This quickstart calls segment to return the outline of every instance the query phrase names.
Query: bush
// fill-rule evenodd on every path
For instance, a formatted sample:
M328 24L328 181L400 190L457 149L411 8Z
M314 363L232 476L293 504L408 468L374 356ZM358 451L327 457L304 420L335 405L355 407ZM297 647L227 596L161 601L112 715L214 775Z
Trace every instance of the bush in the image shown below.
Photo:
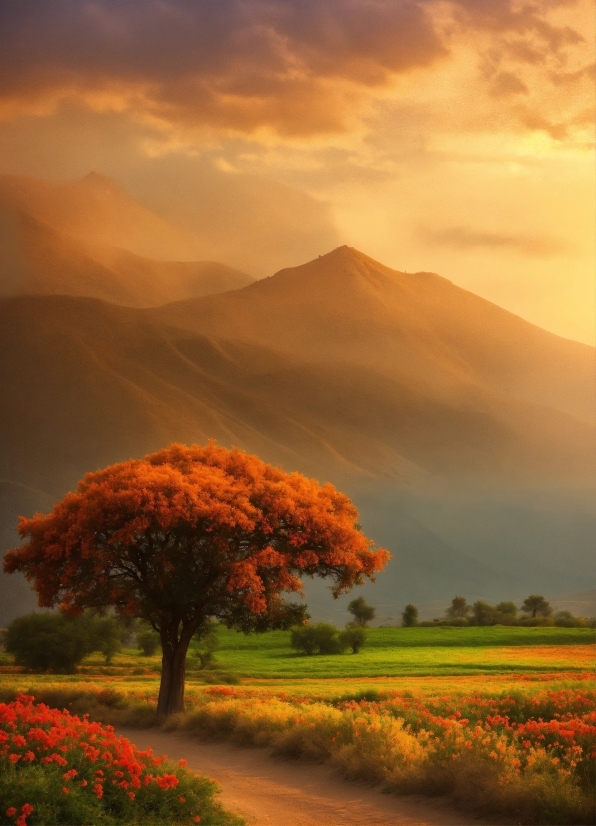
M347 648L351 648L354 654L358 653L366 641L368 635L366 629L360 626L348 625L339 635L339 640L342 645Z
M121 648L121 628L115 617L100 617L88 614L78 617L69 617L59 613L33 613L14 619L6 631L5 650L13 655L16 664L33 671L51 671L63 673L73 673L84 657L95 651L102 652L109 665L113 657Z
M290 643L292 647L308 655L319 654L339 654L345 649L346 645L340 638L338 629L329 624L323 623L319 623L314 625L309 625L297 626L292 629L291 634Z
M53 671L72 674L84 657L96 649L96 642L91 633L89 624L80 619L68 617L57 613L34 613L14 619L7 629L5 645L6 651L14 656L15 663L32 671Z
M29 817L39 826L58 824L125 824L149 826L201 823L212 826L241 826L242 820L226 813L212 798L217 788L213 782L139 750L126 739L115 735L113 729L43 705L33 705L33 697L21 696L8 705L0 704L0 741L8 745L0 753L0 822L26 826Z
M217 663L215 655L215 652L219 646L219 641L217 633L218 623L214 622L207 622L195 635L199 640L194 652L196 657L199 661L199 666L201 670L215 667Z
M137 634L137 646L143 656L153 656L157 651L160 645L160 640L158 635L152 630L146 630Z

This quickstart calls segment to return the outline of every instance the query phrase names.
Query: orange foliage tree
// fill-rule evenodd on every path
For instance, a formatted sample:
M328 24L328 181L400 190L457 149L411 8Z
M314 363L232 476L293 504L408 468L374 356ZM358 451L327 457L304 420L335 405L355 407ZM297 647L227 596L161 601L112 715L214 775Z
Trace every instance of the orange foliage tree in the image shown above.
M50 607L60 603L62 610L77 614L88 608L113 606L123 615L143 618L159 633L162 647L162 670L157 712L161 717L183 710L186 655L190 641L214 617L227 626L247 632L287 627L304 617L304 607L284 601L283 593L302 591L301 575L329 577L335 597L381 569L390 556L385 549L376 549L357 527L358 513L348 498L329 484L321 485L297 473L288 474L238 449L228 450L211 443L204 447L175 445L137 460L126 461L85 476L74 493L67 494L48 515L38 514L31 519L21 518L18 532L27 543L6 553L4 568L8 572L22 571L37 590L40 606Z

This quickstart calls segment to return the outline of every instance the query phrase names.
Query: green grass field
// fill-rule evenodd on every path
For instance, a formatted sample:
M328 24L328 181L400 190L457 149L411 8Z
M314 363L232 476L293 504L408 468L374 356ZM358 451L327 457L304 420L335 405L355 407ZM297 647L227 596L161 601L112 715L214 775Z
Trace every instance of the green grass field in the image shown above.
M594 629L543 627L496 627L470 628L372 628L366 645L357 655L350 654L306 656L295 652L289 645L289 632L245 635L224 629L219 630L216 671L232 672L245 683L264 683L323 682L327 684L340 680L385 679L428 677L469 677L563 672L568 675L595 670L596 664L595 634ZM40 675L25 673L10 666L10 659L4 654L0 663L0 687L18 684L20 690L44 683L80 683L82 678L95 682L99 678L110 682L123 683L132 690L156 691L159 678L160 656L143 657L135 649L124 649L108 667L99 654L90 655L74 675ZM199 670L191 649L188 660L187 681L189 687L203 684L205 673Z

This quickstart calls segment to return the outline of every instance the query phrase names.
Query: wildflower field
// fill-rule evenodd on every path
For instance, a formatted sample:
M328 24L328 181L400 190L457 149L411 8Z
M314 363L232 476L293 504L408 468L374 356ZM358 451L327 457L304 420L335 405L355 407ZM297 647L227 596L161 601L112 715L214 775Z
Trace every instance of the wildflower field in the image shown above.
M167 722L168 729L183 730L201 738L227 739L240 745L268 746L280 757L332 762L346 777L365 779L397 794L447 795L461 810L503 819L498 822L550 824L594 824L596 736L595 633L591 629L491 628L374 629L360 655L299 656L289 647L289 634L275 633L246 637L223 631L214 672L199 671L191 655L187 686L187 710ZM159 658L142 657L126 649L108 669L97 656L88 658L77 675L36 675L19 671L5 658L0 670L0 700L10 701L21 690L50 705L116 725L147 726L153 725L159 674ZM54 822L35 818L32 812L27 824ZM15 815L4 822L15 823L21 812L14 803ZM156 781L144 788L156 795ZM224 683L234 673L239 684Z

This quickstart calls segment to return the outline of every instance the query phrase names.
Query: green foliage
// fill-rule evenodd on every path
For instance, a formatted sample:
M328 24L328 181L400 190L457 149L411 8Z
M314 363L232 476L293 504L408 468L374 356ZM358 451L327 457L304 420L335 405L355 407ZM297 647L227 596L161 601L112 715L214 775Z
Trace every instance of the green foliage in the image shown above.
M497 613L494 607L482 600L478 600L473 604L472 609L473 620L476 625L487 626L497 624Z
M452 619L457 618L464 618L472 612L472 607L468 605L465 597L457 596L452 599L451 606L446 609L445 613L447 617Z
M361 626L353 624L348 624L344 630L339 635L339 640L342 646L351 648L353 654L358 653L366 641L368 634L368 630Z
M527 597L522 604L522 612L531 616L531 618L542 617L549 617L552 613L552 609L549 602L541 595L534 594Z
M91 618L90 623L90 632L94 641L94 650L100 651L104 656L106 664L111 664L114 656L122 649L122 643L123 629L121 624L114 616L99 616Z
M346 645L341 639L337 628L332 625L324 623L319 623L314 625L307 625L297 626L291 630L290 644L295 649L307 655L320 654L339 654L345 649Z
M202 625L194 635L198 642L194 649L194 653L199 662L200 669L213 668L216 664L215 652L219 646L218 630L219 624L213 620L208 620Z
M137 645L143 656L153 656L158 651L160 644L160 639L156 632L148 629L137 633Z
M375 608L367 604L363 597L360 596L349 603L348 610L354 617L353 623L365 628L368 623L374 619L375 615Z
M14 619L6 631L5 650L14 656L15 664L20 665L32 671L52 671L64 673L73 673L84 657L94 651L101 651L108 664L121 647L119 623L112 617L99 617L88 614L78 617L69 617L59 613L34 613Z
M412 604L406 605L402 614L402 627L415 627L418 623L418 608Z
M495 606L495 609L499 616L501 621L515 621L517 617L517 612L518 610L514 603L510 601L502 601Z

